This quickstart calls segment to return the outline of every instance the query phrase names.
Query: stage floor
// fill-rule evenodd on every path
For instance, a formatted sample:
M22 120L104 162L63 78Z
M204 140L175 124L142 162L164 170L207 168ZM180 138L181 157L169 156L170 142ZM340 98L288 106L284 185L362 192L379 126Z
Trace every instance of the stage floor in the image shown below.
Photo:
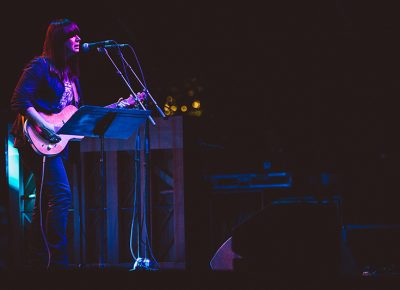
M263 272L208 271L193 272L185 270L132 271L119 268L110 268L106 269L77 269L60 272L34 271L23 270L19 271L6 270L1 272L0 289L122 289L386 289L400 289L400 274L365 276L360 276L319 277L310 273L306 275L298 275L294 273L285 273L279 276L273 276Z

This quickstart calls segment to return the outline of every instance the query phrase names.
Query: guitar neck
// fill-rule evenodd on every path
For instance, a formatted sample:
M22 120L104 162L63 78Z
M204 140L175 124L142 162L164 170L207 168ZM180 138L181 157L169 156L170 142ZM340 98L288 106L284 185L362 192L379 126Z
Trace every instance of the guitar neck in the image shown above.
M105 108L109 108L113 109L118 107L118 102L105 106Z

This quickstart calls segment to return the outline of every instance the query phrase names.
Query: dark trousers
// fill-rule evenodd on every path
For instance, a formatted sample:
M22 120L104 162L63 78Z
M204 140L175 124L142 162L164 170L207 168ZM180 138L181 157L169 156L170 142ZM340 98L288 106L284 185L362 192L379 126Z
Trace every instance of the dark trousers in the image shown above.
M34 267L46 267L50 256L50 269L66 269L68 265L67 230L68 212L71 205L71 192L67 174L64 163L66 154L59 155L55 157L46 157L42 191L41 206L40 205L40 189L42 178L43 157L34 152L31 147L28 145L18 149L24 166L31 170L34 175L36 187L36 198L28 238L30 260ZM50 255L49 254L43 238L42 229L49 247ZM42 217L42 226L39 222Z

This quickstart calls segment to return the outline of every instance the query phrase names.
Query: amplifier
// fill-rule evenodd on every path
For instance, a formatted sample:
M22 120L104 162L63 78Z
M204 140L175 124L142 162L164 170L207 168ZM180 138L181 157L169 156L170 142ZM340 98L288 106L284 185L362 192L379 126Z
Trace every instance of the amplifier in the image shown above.
M256 174L258 173L242 174L233 174L215 175L211 175L206 178L210 185L212 190L216 191L237 190L248 190L272 188L288 188L292 186L292 179L290 175L286 172L268 172L270 173Z

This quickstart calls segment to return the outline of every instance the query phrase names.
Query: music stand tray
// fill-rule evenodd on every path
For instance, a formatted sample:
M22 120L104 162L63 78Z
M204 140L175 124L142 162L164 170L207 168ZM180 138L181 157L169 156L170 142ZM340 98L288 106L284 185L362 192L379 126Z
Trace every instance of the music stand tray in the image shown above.
M148 110L126 109L118 108L108 108L96 106L90 106L86 105L79 108L77 112L67 121L57 133L58 134L71 135L77 135L87 137L99 137L121 139L128 139L147 119L151 112Z

